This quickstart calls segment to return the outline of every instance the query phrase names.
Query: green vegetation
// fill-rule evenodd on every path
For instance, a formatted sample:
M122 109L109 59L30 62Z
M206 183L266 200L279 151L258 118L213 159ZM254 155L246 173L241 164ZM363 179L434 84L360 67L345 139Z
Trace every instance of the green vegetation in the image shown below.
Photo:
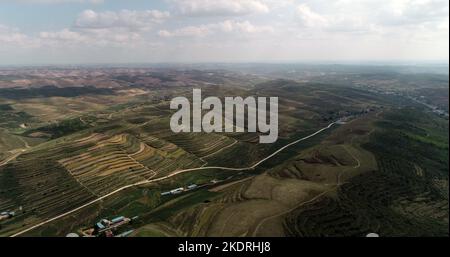
M21 126L20 125L28 123L32 121L33 117L27 113L22 111L18 111L13 108L10 104L0 104L0 128L17 129Z
M448 192L448 185L445 191L437 185L437 181L448 181L448 140L444 147L438 147L434 144L417 139L417 136L424 133L433 138L445 137L448 132L448 123L436 117L418 110L407 108L386 114L382 122L377 123L381 129L371 134L370 141L362 146L376 155L378 169L371 172L364 173L351 179L338 190L337 197L326 197L309 204L305 208L297 209L286 218L285 228L288 234L300 236L363 236L370 232L376 232L383 236L439 236L448 235Z
M25 136L29 136L33 134L34 133L40 133L40 135L42 135L46 136L50 135L50 138L53 139L68 135L73 133L90 127L89 125L80 120L80 118L76 118L74 119L70 119L61 121L57 123L41 127L34 129L27 130L24 134Z
M42 86L44 87L36 88L19 89L13 88L0 88L0 98L13 99L15 100L31 98L50 97L58 96L61 97L74 97L82 95L91 94L113 94L113 91L109 89L97 88L92 86L74 87L66 87L62 88L53 86Z
M13 210L18 212L14 218L0 221L0 235L10 235L134 183L157 179L151 183L127 188L91 205L24 234L35 236L61 236L91 225L101 218L119 216L138 217L130 226L136 229L134 236L361 236L374 231L384 236L448 236L448 119L408 97L422 95L427 104L437 99L436 106L445 106L449 96L441 93L448 83L448 77L434 74L411 76L384 68L324 66L325 74L317 67L310 67L312 73L287 72L291 65L281 65L270 72L255 68L250 74L218 70L157 70L144 68L131 72L108 69L95 72L81 69L71 72L84 74L75 80L73 75L48 75L47 84L59 86L39 86L43 82L31 76L0 76L0 211ZM258 144L258 133L173 133L168 125L172 111L168 104L173 96L192 95L192 85L203 90L205 96L279 96L279 138L275 144ZM342 117L344 121L319 134L291 146L252 170L236 171L209 169L186 172L172 176L180 170L210 166L248 167L289 143L309 135ZM201 186L172 196L160 193L192 184ZM24 86L7 78L22 78Z
M8 104L0 104L0 111L10 111L15 110Z

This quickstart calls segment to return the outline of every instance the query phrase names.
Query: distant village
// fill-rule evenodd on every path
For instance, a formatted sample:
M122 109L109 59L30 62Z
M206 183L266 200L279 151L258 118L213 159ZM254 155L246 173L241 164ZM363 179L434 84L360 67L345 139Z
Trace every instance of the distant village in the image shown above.
M437 106L430 104L429 104L425 102L425 97L423 96L419 96L421 97L410 97L408 98L427 107L431 109L433 113L438 114L436 115L442 116L447 118L449 117L449 113L447 111L443 110Z
M445 118L449 118L449 115L448 110L443 109L443 107L440 107L435 104L430 103L426 100L425 96L421 95L412 96L407 92L403 92L392 90L381 90L373 86L368 85L370 86L365 85L357 84L358 87L360 87L364 88L370 92L380 94L397 96L401 97L405 97L415 102L425 106L429 108L435 114Z

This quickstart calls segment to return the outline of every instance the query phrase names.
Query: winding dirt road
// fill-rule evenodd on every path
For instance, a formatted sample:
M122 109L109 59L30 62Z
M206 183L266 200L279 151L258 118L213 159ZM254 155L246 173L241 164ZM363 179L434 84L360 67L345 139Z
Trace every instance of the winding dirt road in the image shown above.
M186 172L213 169L235 171L240 171L251 170L255 168L261 164L279 153L285 149L293 145L310 138L332 127L335 123L334 121L327 126L309 135L294 141L282 147L268 156L249 167L238 168L226 167L215 166L186 169L175 171L165 176L153 179L146 180L124 186L98 198L80 206L76 208L44 221L23 230L10 236L13 237L19 236L25 233L61 218L73 213L98 202L110 196L129 188L141 185L158 182L166 179Z

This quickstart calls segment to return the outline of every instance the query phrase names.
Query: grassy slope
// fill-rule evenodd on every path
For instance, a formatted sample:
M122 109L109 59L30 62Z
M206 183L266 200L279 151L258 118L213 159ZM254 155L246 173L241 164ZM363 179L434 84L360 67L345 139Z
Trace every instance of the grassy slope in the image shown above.
M204 171L181 176L170 180L165 184L147 188L131 189L112 197L101 204L83 211L83 220L76 220L72 217L68 217L36 231L32 234L52 234L63 235L79 225L91 223L101 217L107 217L123 213L130 215L138 215L142 214L141 225L164 221L169 221L181 230L180 234L202 235L208 233L208 229L196 231L191 229L190 217L197 215L199 210L193 212L191 208L203 207L205 200L213 201L211 208L205 208L210 210L217 207L215 201L241 201L240 195L248 195L243 187L217 194L211 194L200 191L192 193L187 202L180 208L173 209L170 204L164 205L167 201L179 201L175 199L166 199L162 200L155 196L163 189L168 189L194 182L199 183L226 176L216 171ZM202 151L203 144L193 145L189 143L195 142L197 138L174 138L160 126L168 125L163 118L169 114L154 107L140 109L133 106L124 106L119 113L114 113L113 119L107 115L103 116L103 121L91 121L96 127L92 129L81 127L82 131L78 134L77 129L71 130L72 125L68 124L68 135L50 142L39 150L45 151L65 141L69 143L76 138L89 135L87 132L103 133L109 136L116 135L120 133L129 133L139 138L144 138L150 135L160 138L158 142L164 145L168 142L172 142L195 153L207 154ZM320 88L319 92L311 93L315 85L302 86L296 85L291 86L287 85L279 94L283 93L287 97L291 97L292 102L296 102L305 105L309 119L301 120L305 113L298 113L294 110L289 110L289 106L281 107L285 112L285 117L295 117L299 122L292 122L290 128L281 135L298 138L310 132L325 124L326 120L317 120L322 115L326 115L325 119L331 119L337 115L336 110L348 108L349 111L357 111L365 106L365 102L374 103L379 100L361 92L356 92L346 89L333 88L330 92L324 93L325 88ZM262 155L271 149L260 149L247 142L238 144L232 148L227 149L220 155L227 157L208 160L214 163L231 165L242 165L261 158L256 153ZM281 164L294 157L302 150L313 146L319 142L315 138L282 153L272 160L268 168ZM254 182L253 186L265 188L279 187L280 180L286 180L280 184L288 188L293 178L280 178L262 177L267 184ZM272 197L266 198L267 202L259 202L259 196L252 195L249 206L239 207L245 210L262 210L273 201ZM353 158L344 152L341 146L336 148L336 155L341 156L343 164L349 168L355 165ZM358 148L349 144L347 150L358 156ZM151 126L146 125L142 115L148 115ZM317 172L326 176L327 169L312 171L313 175ZM271 208L267 208L268 212L279 207L276 202ZM256 220L263 218L272 213L262 213ZM278 144L287 143L288 138L281 138ZM167 209L162 208L154 212L154 208L160 205L166 206ZM63 151L65 155L70 155L70 147ZM232 234L239 233L242 231L227 231ZM328 110L322 110L320 106L327 106ZM244 155L251 158L235 158ZM213 211L204 211L211 216ZM192 213L184 215L184 210ZM293 199L294 205L299 201ZM356 100L349 102L352 97ZM44 230L49 227L57 228ZM273 149L279 145L272 145ZM244 164L238 161L245 160ZM296 189L303 191L302 187ZM266 94L272 93L266 90ZM210 226L205 222L204 226ZM340 104L344 100L344 105ZM297 108L302 109L302 105ZM72 225L63 225L68 223Z
M448 191L448 122L430 114L414 109L404 109L385 114L384 121L378 124L379 129L371 135L369 142L363 145L365 149L371 151L376 157L379 169L373 172L365 173L353 178L340 188L336 197L330 197L322 199L310 204L305 208L297 210L287 217L285 227L287 234L301 236L361 236L369 232L376 232L384 236L419 236L448 235L448 195L442 192ZM447 190L441 190L436 185L436 181L447 181ZM429 143L436 138L443 139L437 144ZM427 140L422 140L423 133L427 135Z

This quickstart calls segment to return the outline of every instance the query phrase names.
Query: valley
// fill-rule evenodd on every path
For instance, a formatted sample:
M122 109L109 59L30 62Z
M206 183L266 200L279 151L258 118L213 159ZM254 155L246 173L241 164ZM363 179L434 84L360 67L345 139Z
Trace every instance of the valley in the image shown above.
M0 70L0 211L14 212L13 216L0 221L0 236L64 236L70 233L77 233L101 220L124 216L132 218L126 225L128 236L364 236L372 231L384 236L448 236L448 117L408 97L431 88L448 88L448 76L430 75L423 78L427 84L404 88L400 82L407 81L412 74L398 73L398 82L391 80L392 85L384 86L385 77L376 70L344 84L338 79L356 73L353 67L305 79L302 74L286 77L283 69L268 73L257 67L247 74L230 69L122 68L71 68L10 69ZM170 108L171 98L182 96L192 100L192 88L201 89L204 96L215 96L221 99L231 96L278 97L279 140L271 144L259 144L260 132L203 132L175 133L169 128L170 118L176 111ZM433 101L435 96L423 95L423 101ZM317 67L300 67L307 70ZM175 193L163 194L176 189Z

